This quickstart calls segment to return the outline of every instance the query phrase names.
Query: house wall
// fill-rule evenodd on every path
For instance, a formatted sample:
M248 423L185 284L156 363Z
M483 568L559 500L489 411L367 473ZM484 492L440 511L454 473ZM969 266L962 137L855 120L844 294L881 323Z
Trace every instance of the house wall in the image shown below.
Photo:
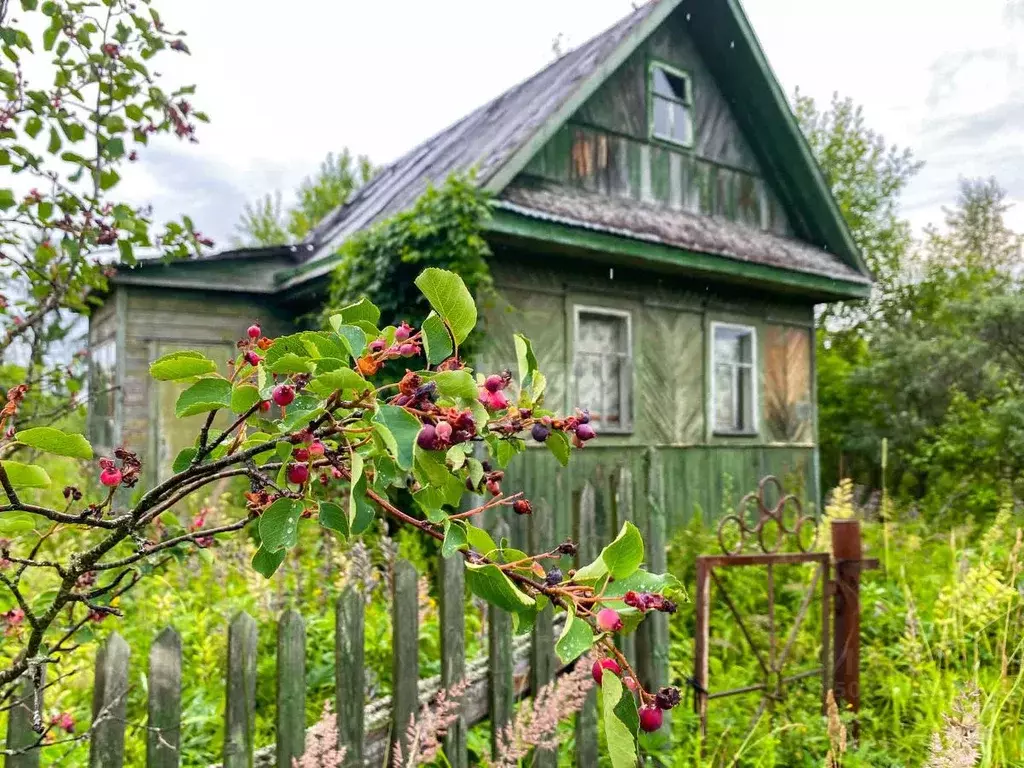
M702 215L716 215L779 234L790 235L793 231L779 200L768 182L732 112L736 106L726 100L694 45L684 4L642 45L620 67L570 119L526 167L524 174L618 197L628 198ZM688 73L693 86L694 142L691 149L649 139L648 75L649 63L656 60Z
M173 459L181 449L193 443L206 417L201 415L183 419L174 418L174 402L186 385L152 380L148 372L149 363L174 350L193 349L201 352L217 362L224 373L228 359L233 358L236 342L252 322L259 321L267 334L275 335L291 331L291 319L283 315L265 300L238 294L121 285L92 320L90 335L103 333L110 322L123 321L123 341L118 351L118 360L122 373L117 442L139 453L151 478L167 476Z
M809 504L820 498L817 485L812 360L813 305L755 292L741 292L687 279L608 267L510 250L498 250L491 264L498 295L482 301L489 346L482 357L487 371L516 366L512 334L520 331L530 338L548 382L547 407L564 412L576 407L571 389L574 304L628 311L632 324L634 429L628 434L599 433L599 439L574 455L568 469L561 469L545 449L531 448L509 473L510 488L523 488L534 502L555 509L560 536L571 531L571 498L588 481L601 487L618 482L623 469L635 477L650 449L662 472L669 531L676 530L699 512L709 520L719 517L766 474L776 474ZM717 436L709 426L710 376L710 326L717 321L748 325L757 329L757 433L749 436ZM635 507L644 503L644 494L633 488L614 493L637 494Z

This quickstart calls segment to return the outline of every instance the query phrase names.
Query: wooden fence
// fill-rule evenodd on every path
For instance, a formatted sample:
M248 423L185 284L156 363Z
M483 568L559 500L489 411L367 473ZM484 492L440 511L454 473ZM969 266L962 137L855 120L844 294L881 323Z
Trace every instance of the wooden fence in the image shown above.
M418 571L403 559L395 564L392 595L393 629L392 646L393 694L365 705L364 596L350 588L337 600L335 643L335 702L340 744L347 749L346 766L382 765L391 740L404 737L411 716L440 690L468 677L470 684L459 719L446 737L445 752L453 768L468 766L467 728L489 718L493 750L499 730L514 716L515 699L549 682L559 672L553 644L560 627L549 607L539 616L531 635L513 636L511 615L492 607L488 612L488 653L468 662L465 655L464 565L460 557L439 560L438 578L441 675L432 679L419 680ZM305 622L299 613L290 609L282 612L277 627L276 744L258 749L255 743L257 624L246 612L235 615L228 628L223 767L287 766L302 753L306 728ZM165 628L152 644L148 661L147 768L176 768L181 764L179 748L183 680L181 638L173 628ZM131 671L139 666L121 635L113 632L96 656L89 768L119 768L124 765L125 709ZM626 500L602 510L604 494L587 485L574 501L574 539L580 543L577 563L589 563L598 554L602 531L597 531L597 519L620 524L629 517L630 505ZM624 651L650 686L667 683L667 627L661 614L649 617L636 635L624 639ZM41 711L46 691L37 691L26 679L22 697L9 714L7 749L33 747L40 737L32 728L34 712ZM576 724L576 765L590 767L597 764L596 693L592 695ZM647 516L648 566L655 571L665 570L663 520L656 511ZM535 514L526 533L535 551L554 547L551 515ZM39 768L41 750L30 748L5 760L7 768ZM556 754L538 754L533 764L541 768L555 768Z

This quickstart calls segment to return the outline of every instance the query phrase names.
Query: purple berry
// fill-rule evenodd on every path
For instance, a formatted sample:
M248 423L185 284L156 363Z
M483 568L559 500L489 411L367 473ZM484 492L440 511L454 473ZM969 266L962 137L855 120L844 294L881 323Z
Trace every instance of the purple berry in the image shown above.
M437 432L434 426L430 424L424 424L417 436L417 445L424 450L432 450L436 447L437 439Z
M546 441L550 434L550 428L539 422L535 422L531 430L531 434L534 440L541 443Z
M596 437L596 433L592 426L588 423L580 423L576 429L576 436L580 441L585 442L595 438Z
M502 377L496 374L494 375L488 376L484 383L484 386L489 392L494 393L503 389L504 383Z

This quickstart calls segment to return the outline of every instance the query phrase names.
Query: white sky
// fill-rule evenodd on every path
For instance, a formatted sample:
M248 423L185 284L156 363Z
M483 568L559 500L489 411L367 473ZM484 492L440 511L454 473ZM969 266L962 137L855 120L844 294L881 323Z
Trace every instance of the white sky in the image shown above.
M197 83L196 105L210 114L213 123L201 127L199 146L165 140L145 153L127 177L124 191L137 201L153 203L158 219L191 213L198 227L225 247L245 201L279 188L286 194L330 152L346 147L383 164L551 61L553 39L561 33L564 47L575 47L632 10L630 0L450 0L370 2L347 0L294 0L283 14L280 3L263 0L171 0L160 4L167 26L186 28L192 57L165 56L161 65L168 81ZM941 206L953 203L958 176L996 176L1016 203L1009 221L1024 231L1024 70L1024 0L841 0L745 0L746 11L786 92L797 88L825 103L835 90L863 105L869 126L899 145L910 147L926 165L905 197L905 212L917 227L942 220Z

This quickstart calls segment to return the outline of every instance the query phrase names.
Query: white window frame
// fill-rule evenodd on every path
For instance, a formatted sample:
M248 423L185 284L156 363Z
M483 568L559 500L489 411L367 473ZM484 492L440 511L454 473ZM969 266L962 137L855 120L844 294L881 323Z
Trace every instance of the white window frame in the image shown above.
M693 82L690 73L661 61L653 60L649 62L647 74L647 88L649 131L650 138L655 141L661 142L686 149L693 149L696 138L696 125L694 111ZM684 107L688 110L689 133L691 138L689 142L684 142L677 139L670 133L666 135L659 134L656 129L655 118L655 106L657 98ZM657 94L654 89L654 71L659 68L667 74L684 82L686 91L685 98L681 99L662 94Z
M626 332L626 353L616 352L608 354L619 356L625 364L620 385L621 397L624 401L619 403L620 421L617 426L598 420L598 431L611 434L631 434L634 429L634 365L632 315L631 311L593 305L573 304L573 350L570 375L572 398L578 398L576 375L576 362L580 349L580 318L582 314L612 317L625 320ZM570 405L584 407L583 404L573 403ZM601 412L607 412L602 403Z
M708 418L712 434L728 436L758 436L760 427L759 410L760 396L759 391L757 327L743 324L717 321L711 323L709 343L709 364L710 392ZM715 343L718 328L749 333L751 340L751 360L748 364L736 363L733 375L733 390L734 412L738 413L737 403L738 391L735 369L742 367L749 367L751 374L751 410L749 426L739 430L719 428L717 416L717 401Z

